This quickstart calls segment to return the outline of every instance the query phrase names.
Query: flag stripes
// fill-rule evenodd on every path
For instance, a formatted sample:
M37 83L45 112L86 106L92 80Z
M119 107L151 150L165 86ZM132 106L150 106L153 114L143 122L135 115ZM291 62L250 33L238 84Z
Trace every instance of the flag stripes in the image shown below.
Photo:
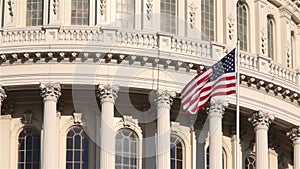
M235 86L236 84L235 69L235 49L234 49L219 61L210 68L202 72L196 76L182 89L181 94L181 100L183 109L185 110L187 114L196 114L198 110L202 109L209 101L211 97L217 96L221 96L233 94L237 91Z

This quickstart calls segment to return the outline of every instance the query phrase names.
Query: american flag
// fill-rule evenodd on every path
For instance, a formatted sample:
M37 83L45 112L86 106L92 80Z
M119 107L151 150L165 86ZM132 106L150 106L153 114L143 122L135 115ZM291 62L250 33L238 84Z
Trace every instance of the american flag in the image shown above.
M198 110L202 109L209 101L211 97L216 96L221 96L233 94L237 91L235 86L236 84L235 71L235 48L233 50L216 63L210 68L202 72L196 76L182 89L181 94L181 101L183 108L187 114L196 114Z

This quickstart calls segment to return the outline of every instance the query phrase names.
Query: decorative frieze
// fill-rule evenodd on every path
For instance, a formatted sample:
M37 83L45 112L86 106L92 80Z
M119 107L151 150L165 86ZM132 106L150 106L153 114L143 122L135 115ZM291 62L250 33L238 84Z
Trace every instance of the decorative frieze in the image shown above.
M153 0L147 0L146 3L146 9L147 15L147 19L150 20L152 19L153 5Z
M247 120L252 123L254 127L264 126L268 128L269 128L270 125L274 119L274 116L270 115L269 114L262 111L258 111L254 113L253 113L252 117Z
M106 5L107 1L108 0L100 0L100 14L103 15L104 15L106 9L107 3Z
M235 20L233 16L232 15L231 13L227 18L228 20L228 36L230 40L232 40L234 36L234 30L235 32L234 28L235 24L234 25L235 21Z
M110 102L115 103L116 97L117 99L117 94L119 90L119 87L117 86L113 86L109 84L105 85L100 84L99 83L98 88L97 94L99 98L101 103L104 102Z
M53 0L53 13L56 15L58 11L59 6L59 2L58 1L60 0Z
M195 3L191 3L189 6L189 16L190 20L189 18L190 23L190 27L193 29L195 25L196 17L196 13L197 7L193 4Z
M40 84L41 94L42 98L43 96L44 101L50 99L55 99L53 100L57 101L61 95L61 88L59 83L52 83L48 82L50 83L42 83Z

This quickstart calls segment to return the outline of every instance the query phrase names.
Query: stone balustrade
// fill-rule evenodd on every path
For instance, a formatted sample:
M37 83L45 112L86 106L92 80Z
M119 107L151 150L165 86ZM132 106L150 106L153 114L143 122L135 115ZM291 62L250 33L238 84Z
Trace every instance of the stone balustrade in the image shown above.
M34 28L26 28L25 30L17 29L12 29L0 30L1 45L0 49L1 63L5 62L10 59L14 59L15 60L24 53L37 52L43 47L48 47L49 43L53 46L57 45L56 49L59 52L64 51L64 45L81 45L83 46L91 42L95 42L96 45L107 45L120 46L127 51L131 52L137 49L141 51L145 49L153 50L157 49L160 51L169 53L169 56L161 56L165 59L175 59L166 57L178 56L184 58L184 62L189 62L192 64L198 61L205 65L210 65L231 50L233 47L228 47L222 44L215 44L198 40L190 39L183 37L173 36L175 35L154 32L132 31L127 31L109 28L89 27L84 27L76 28L70 27L38 28ZM270 79L277 79L288 83L294 87L300 85L300 75L297 71L280 64L274 63L270 59L247 52L240 51L239 58L241 71L254 72L250 74L261 73ZM15 53L11 53L11 48L20 46L20 49ZM81 50L80 48L76 47L74 53L76 49ZM217 53L218 57L213 57ZM32 48L33 45L37 48ZM216 52L212 50L217 49ZM29 48L25 46L31 46ZM27 54L26 56L32 56Z

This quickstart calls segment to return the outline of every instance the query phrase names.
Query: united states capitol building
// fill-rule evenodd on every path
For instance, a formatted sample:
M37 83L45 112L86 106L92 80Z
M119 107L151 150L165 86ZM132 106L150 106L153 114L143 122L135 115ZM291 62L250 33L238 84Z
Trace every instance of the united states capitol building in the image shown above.
M130 169L300 169L300 0L294 0L52 0L2 0L0 6L0 169L7 169ZM238 38L240 42L240 50L238 57L240 68L240 125L239 140L237 140L236 123L236 95L231 95L213 100L195 115L188 115L181 109L180 90L197 74L208 68L236 47Z

